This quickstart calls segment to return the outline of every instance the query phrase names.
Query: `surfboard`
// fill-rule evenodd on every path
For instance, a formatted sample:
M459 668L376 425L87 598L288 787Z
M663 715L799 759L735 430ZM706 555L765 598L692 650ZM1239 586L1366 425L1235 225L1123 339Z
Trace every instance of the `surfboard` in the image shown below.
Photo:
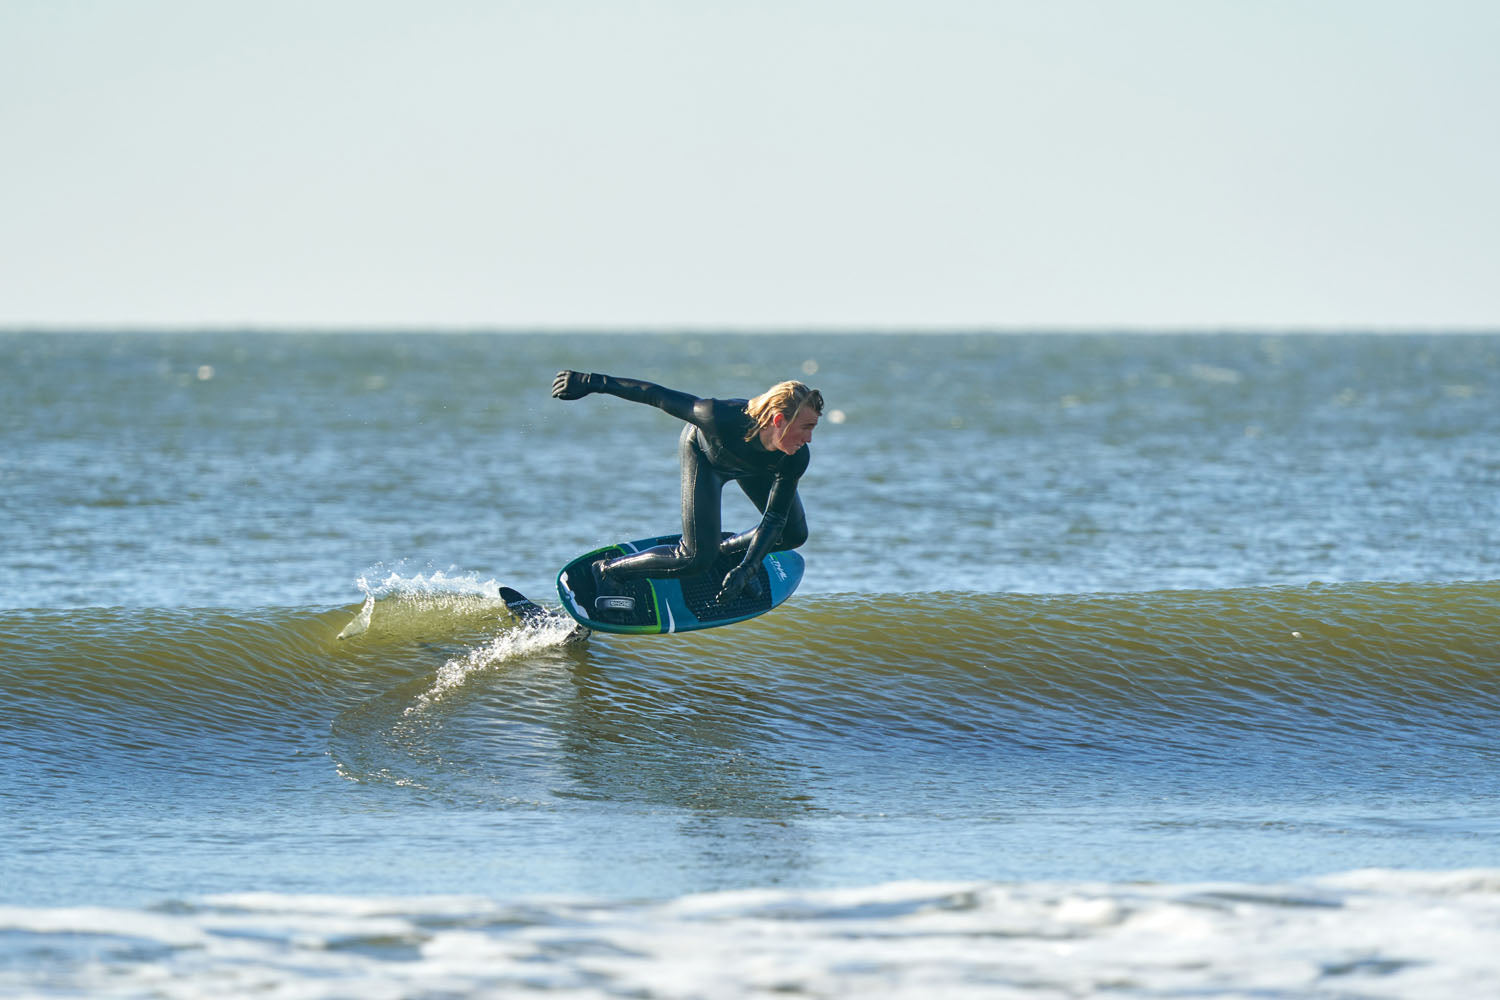
M558 593L565 611L584 626L595 631L629 634L662 634L724 626L757 617L780 605L794 592L804 575L805 561L794 551L773 552L764 557L758 570L759 592L753 595L749 586L729 602L718 602L717 595L726 574L741 562L738 554L722 556L708 573L680 578L635 578L618 581L604 596L597 593L591 566L596 560L628 554L663 545L675 545L682 536L672 535L615 544L590 551L569 562L558 574Z

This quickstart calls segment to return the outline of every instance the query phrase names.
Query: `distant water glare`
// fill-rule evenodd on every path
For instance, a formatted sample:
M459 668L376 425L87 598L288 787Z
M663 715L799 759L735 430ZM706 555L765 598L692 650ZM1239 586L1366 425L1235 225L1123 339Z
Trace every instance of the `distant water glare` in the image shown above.
M813 368L828 405L802 491L812 526L807 592L971 589L982 592L1069 593L1349 582L1495 579L1500 555L1491 530L1500 494L1500 338L1483 336L733 335L11 335L0 336L5 371L3 466L9 515L0 522L0 605L12 607L329 604L357 598L356 579L396 565L411 573L473 574L530 592L550 590L554 568L590 546L678 529L675 426L663 413L599 396L567 404L548 398L551 374L563 366L633 375L701 394L744 397ZM755 513L732 486L726 493L726 521L747 527Z

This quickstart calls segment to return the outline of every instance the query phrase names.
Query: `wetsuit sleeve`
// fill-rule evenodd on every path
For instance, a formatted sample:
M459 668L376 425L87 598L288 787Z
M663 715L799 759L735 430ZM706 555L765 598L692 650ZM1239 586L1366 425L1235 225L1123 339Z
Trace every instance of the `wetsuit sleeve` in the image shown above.
M589 376L590 387L595 391L613 395L626 400L651 405L681 420L701 426L704 419L712 419L712 401L658 385L647 381L594 373Z
M797 486L810 461L810 451L805 447L788 460L773 480L761 521L749 534L748 545L740 566L755 566L762 560L780 536L787 521L791 506L797 495Z

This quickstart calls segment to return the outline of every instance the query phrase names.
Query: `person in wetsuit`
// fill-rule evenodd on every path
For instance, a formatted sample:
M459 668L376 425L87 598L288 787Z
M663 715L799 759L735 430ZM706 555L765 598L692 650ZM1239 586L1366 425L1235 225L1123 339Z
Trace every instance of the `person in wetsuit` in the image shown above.
M555 398L572 401L597 392L656 407L686 423L679 440L682 483L682 539L676 546L662 546L608 560L597 566L604 580L644 576L669 578L707 572L722 553L743 553L743 559L725 576L718 600L729 601L748 585L755 586L758 566L768 552L796 548L807 540L807 524L796 486L811 460L807 445L824 407L821 392L797 381L782 382L752 400L700 398L646 381L564 370L556 375L551 393ZM763 514L758 526L721 541L721 502L723 485L734 480Z

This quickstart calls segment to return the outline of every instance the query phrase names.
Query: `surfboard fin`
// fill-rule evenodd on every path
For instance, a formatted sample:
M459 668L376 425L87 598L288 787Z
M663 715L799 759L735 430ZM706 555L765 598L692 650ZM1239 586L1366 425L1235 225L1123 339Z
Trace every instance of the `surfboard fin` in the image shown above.
M512 614L523 624L533 626L547 625L553 622L566 620L561 616L538 605L514 589L507 587L499 587L499 594ZM591 631L582 625L576 625L562 640L565 645L586 642L591 635Z

